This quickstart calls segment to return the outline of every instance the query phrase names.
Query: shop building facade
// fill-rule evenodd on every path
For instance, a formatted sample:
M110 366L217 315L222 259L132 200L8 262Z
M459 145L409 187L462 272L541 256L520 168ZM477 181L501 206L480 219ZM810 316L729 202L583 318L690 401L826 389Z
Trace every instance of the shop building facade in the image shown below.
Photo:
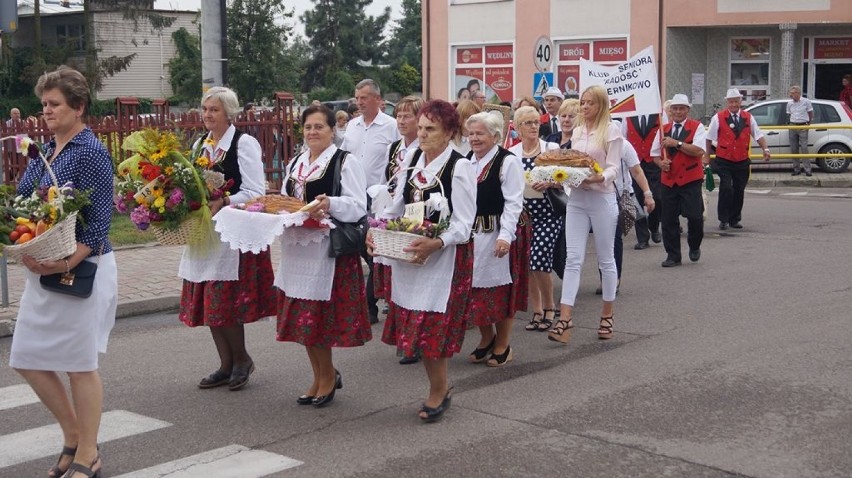
M838 99L843 74L852 73L852 1L840 0L594 0L423 0L424 95L454 100L479 87L491 102L507 101L534 92L534 46L541 35L551 38L554 48L551 68L554 84L570 96L579 93L579 59L584 58L606 64L619 63L651 44L660 63L660 81L664 97L686 92L694 103L693 115L710 114L729 88L740 88L748 103L768 99L786 98L789 86L799 84L810 98Z

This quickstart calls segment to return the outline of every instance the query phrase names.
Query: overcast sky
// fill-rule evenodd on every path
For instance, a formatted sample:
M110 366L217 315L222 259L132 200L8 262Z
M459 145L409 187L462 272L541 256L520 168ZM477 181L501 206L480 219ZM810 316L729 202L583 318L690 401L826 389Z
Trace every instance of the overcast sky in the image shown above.
M378 15L382 13L383 9L387 6L392 7L391 20L391 24L401 16L401 2L390 0L373 0L372 4L367 9L367 15ZM201 0L155 0L155 8L162 9L194 10L198 10L201 4ZM298 18L304 11L313 7L314 3L310 0L285 0L284 3L287 7L295 9L295 15L292 21L296 32L303 35L304 31Z

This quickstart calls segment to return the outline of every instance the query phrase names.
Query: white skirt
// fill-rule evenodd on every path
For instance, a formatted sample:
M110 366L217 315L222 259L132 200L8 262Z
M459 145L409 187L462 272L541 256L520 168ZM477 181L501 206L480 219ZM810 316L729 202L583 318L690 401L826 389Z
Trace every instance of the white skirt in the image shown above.
M10 366L17 369L74 372L94 371L98 369L98 353L106 353L109 334L114 324L117 304L117 269L114 254L110 252L101 256L85 259L98 264L92 294L89 298L84 299L48 291L41 287L38 275L26 270L26 283L21 300L10 353Z

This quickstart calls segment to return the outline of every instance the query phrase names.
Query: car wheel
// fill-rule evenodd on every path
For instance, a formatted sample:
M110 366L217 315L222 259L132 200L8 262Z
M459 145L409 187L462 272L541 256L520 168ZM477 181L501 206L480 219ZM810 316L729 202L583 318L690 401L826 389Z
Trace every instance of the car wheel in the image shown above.
M817 160L817 163L822 170L829 173L841 173L847 169L852 159L845 157L837 157L833 158L821 158ZM819 151L820 154L850 154L850 149L846 146L839 143L832 143L822 147Z

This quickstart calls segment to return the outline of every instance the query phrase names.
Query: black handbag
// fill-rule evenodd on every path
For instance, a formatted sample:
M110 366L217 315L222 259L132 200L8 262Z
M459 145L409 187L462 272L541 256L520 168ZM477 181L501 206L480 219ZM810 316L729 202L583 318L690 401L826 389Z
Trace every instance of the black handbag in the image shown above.
M49 291L81 298L86 298L90 297L92 293L95 276L97 269L97 264L85 260L66 273L59 273L40 276L40 283L42 288Z
M567 195L561 188L546 188L543 193L548 202L556 215L564 217L566 213Z
M366 238L369 227L367 214L355 222L344 222L331 217L332 223L336 226L329 231L330 243L329 257L338 257L347 255L360 254L365 247ZM334 166L332 181L332 189L331 196L339 196L341 192L341 172L343 159L348 152L339 149L332 158Z

